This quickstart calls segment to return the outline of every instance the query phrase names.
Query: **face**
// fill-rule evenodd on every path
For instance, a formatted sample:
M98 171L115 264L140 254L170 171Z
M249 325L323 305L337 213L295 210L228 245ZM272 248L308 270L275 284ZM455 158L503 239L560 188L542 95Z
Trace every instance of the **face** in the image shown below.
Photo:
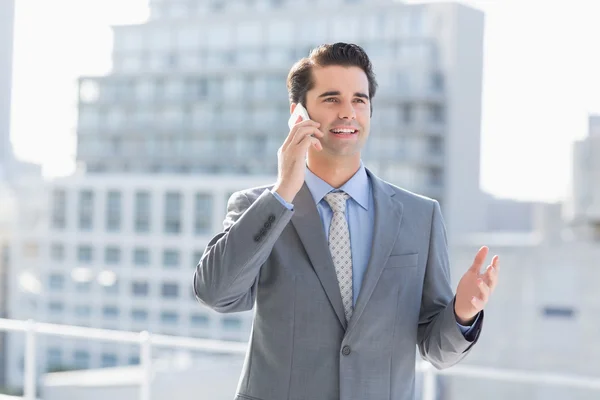
M323 157L339 157L360 158L360 152L367 140L370 128L370 104L368 79L363 70L358 67L329 66L325 67L314 67L312 71L314 86L306 95L306 107L311 120L321 123L320 129L325 135L321 140L323 149L320 153L311 147L308 151L315 152L314 156Z

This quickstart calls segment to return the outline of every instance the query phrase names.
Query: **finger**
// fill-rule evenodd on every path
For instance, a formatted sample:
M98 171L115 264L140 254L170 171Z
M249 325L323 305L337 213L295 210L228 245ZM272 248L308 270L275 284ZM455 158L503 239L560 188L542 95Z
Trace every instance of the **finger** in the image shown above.
M487 267L485 274L482 275L482 278L490 288L492 291L495 289L498 279L498 273L497 268L492 265L494 264L492 264Z
M313 137L309 136L305 136L301 142L300 142L299 146L304 155L306 153L311 144L316 150L320 151L322 150L322 146L321 142L317 139Z
M475 309L479 311L483 309L485 306L485 302L481 299L476 296L473 296L471 299L471 303L475 308Z
M304 138L304 137L312 135L318 137L323 137L324 133L319 130L318 128L310 126L306 127L303 127L297 130L293 139L292 143L296 143L299 144Z
M306 121L301 121L297 123L297 124L293 126L288 135L282 146L282 150L284 150L288 147L290 143L292 143L297 132L299 128L306 126L313 126L318 128L320 125L320 123L310 120L304 120ZM298 118L301 119L300 115Z
M484 301L484 303L488 303L487 302L491 293L491 289L490 288L487 284L482 278L478 278L477 281L477 285L479 289L480 292L478 298Z
M479 250L470 269L471 270L479 274L479 270L480 271L487 256L489 250L487 246L482 246Z
M499 256L497 255L495 255L492 260L492 262L491 264L497 272L499 265Z

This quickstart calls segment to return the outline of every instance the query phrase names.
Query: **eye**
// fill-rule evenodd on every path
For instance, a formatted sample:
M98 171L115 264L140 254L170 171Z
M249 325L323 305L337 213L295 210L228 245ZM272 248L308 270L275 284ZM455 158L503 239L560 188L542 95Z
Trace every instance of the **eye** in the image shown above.
M329 98L325 99L325 102L335 102L338 100L335 98Z
M361 98L358 98L354 100L362 103L364 103L362 104L366 103L364 99Z

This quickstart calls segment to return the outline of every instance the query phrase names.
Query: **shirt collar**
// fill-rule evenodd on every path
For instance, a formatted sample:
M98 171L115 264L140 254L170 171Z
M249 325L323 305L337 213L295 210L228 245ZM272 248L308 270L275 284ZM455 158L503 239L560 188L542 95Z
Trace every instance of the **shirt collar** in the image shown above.
M339 189L349 194L351 198L355 200L358 204L366 210L368 210L370 189L369 180L365 167L361 161L359 170L343 185ZM326 194L336 189L316 175L306 166L305 171L305 182L316 204L320 202Z

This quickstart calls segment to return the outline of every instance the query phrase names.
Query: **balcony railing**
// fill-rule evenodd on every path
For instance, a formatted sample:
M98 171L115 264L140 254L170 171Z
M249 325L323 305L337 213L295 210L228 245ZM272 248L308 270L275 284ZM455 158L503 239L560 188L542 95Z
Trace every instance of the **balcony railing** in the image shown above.
M24 363L24 395L21 399L36 400L37 369L36 364L36 338L40 335L47 335L131 344L138 344L140 348L140 362L143 376L140 387L139 400L150 400L151 390L152 352L153 346L178 349L208 351L244 355L248 348L246 343L180 337L154 334L144 331L139 333L127 331L119 331L53 324L0 318L0 331L24 333L26 339ZM600 399L600 379L574 375L543 373L528 371L458 365L444 370L436 370L429 362L421 361L417 363L417 371L423 372L422 400L435 400L437 392L437 375L480 378L517 383L539 384L597 391Z

